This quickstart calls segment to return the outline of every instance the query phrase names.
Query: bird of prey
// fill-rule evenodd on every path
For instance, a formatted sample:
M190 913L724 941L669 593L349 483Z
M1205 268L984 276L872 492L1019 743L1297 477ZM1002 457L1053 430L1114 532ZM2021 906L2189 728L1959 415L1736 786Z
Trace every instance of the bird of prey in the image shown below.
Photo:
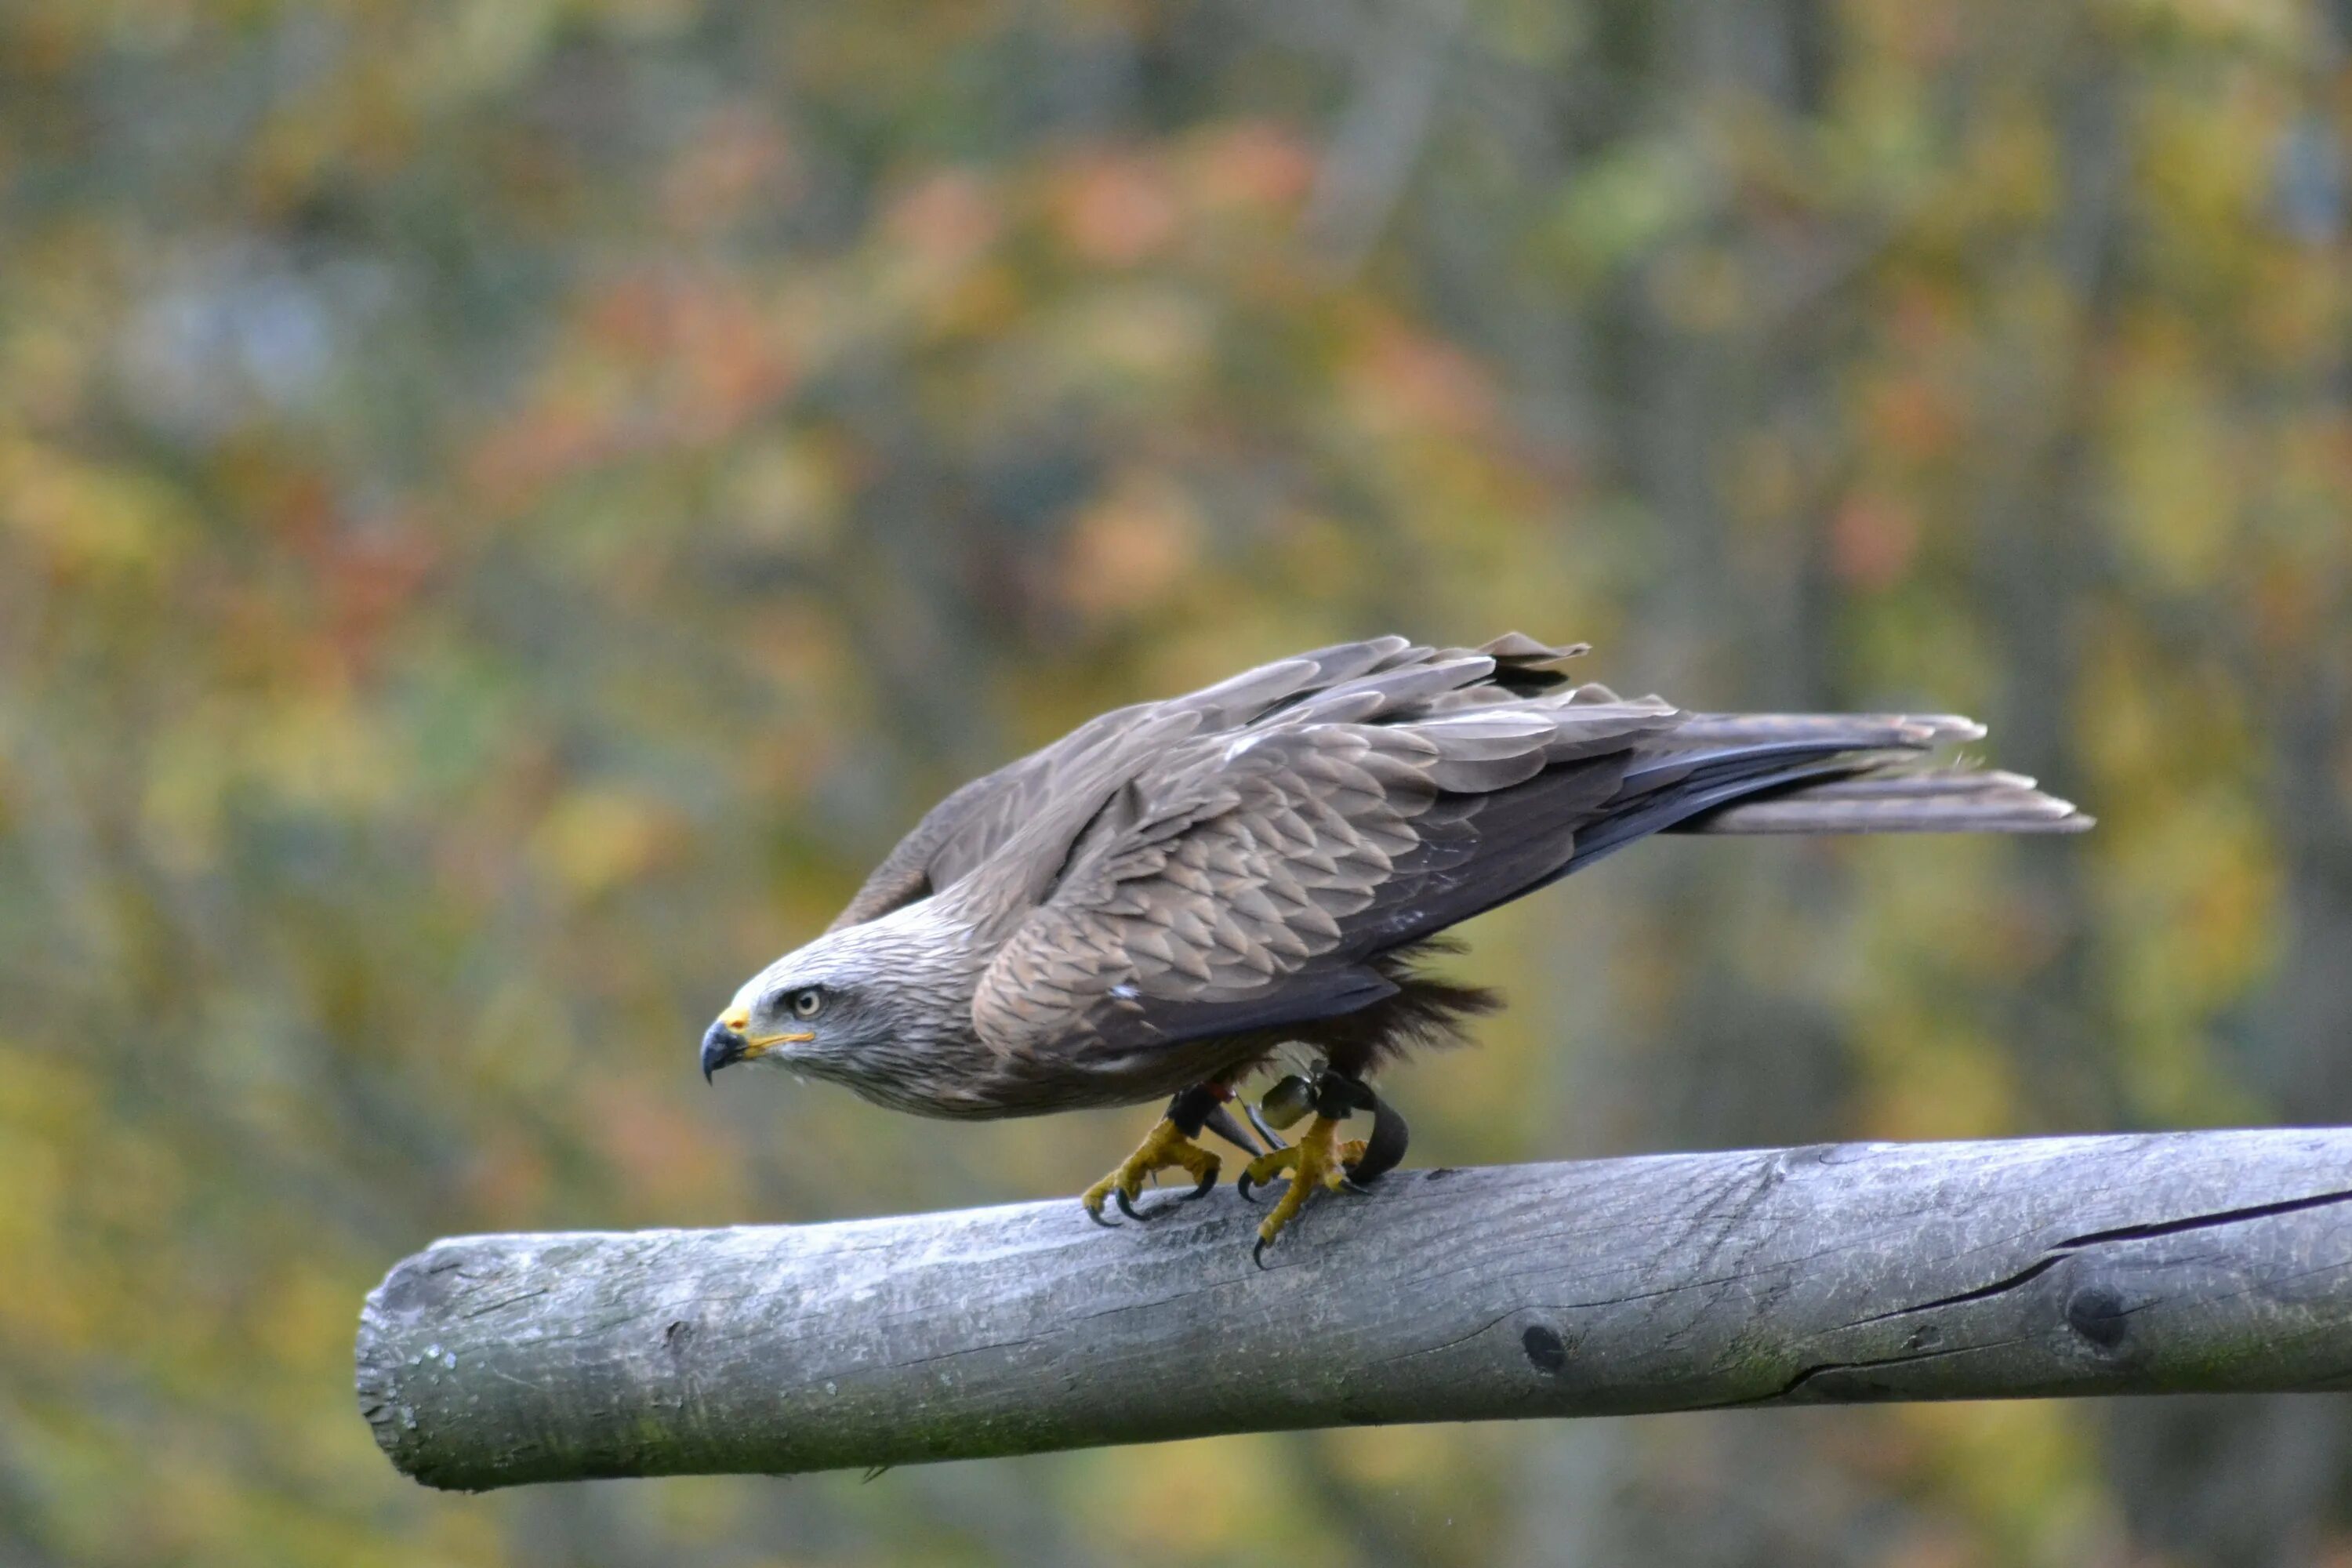
M1237 1184L1244 1193L1289 1178L1258 1232L1258 1258L1314 1193L1376 1178L1403 1154L1404 1123L1370 1088L1369 1075L1410 1048L1450 1043L1496 997L1430 973L1421 963L1454 925L1546 886L1650 834L1664 832L2071 831L2091 820L2021 776L1922 756L1984 731L1961 717L1696 712L1570 680L1559 668L1585 647L1554 647L1512 633L1469 650L1380 637L1285 658L1189 695L1113 710L946 797L894 848L824 933L747 980L701 1041L702 1071L752 1060L842 1084L876 1103L934 1117L993 1118L1173 1099L1139 1148L1082 1197L1097 1222L1108 1199L1134 1218L1143 1182L1180 1168L1206 1194L1221 1161L1195 1140L1213 1130L1253 1156ZM1291 1047L1319 1066L1279 1081L1249 1113L1265 1148L1228 1109L1238 1084ZM1341 1141L1339 1126L1358 1110L1372 1112L1370 1139ZM1295 1146L1274 1131L1312 1115Z

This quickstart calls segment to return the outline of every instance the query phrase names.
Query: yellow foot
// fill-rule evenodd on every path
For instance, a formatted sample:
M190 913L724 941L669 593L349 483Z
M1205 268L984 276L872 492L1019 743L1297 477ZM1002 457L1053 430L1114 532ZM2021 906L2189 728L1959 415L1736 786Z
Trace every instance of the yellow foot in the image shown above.
M1348 1168L1363 1156L1367 1145L1360 1139L1340 1142L1336 1137L1337 1120L1318 1115L1296 1145L1274 1151L1251 1162L1236 1185L1245 1199L1252 1186L1261 1185L1287 1170L1291 1177L1288 1186L1259 1229L1253 1257L1262 1264L1262 1253L1287 1226L1316 1191L1339 1190L1347 1183Z
M1081 1200L1090 1218L1099 1225L1115 1226L1118 1222L1103 1217L1104 1203L1115 1194L1119 1209L1132 1218L1145 1221L1169 1212L1166 1205L1149 1211L1138 1211L1134 1203L1146 1179L1165 1169L1181 1168L1197 1179L1194 1190L1184 1196L1187 1201L1205 1194L1214 1184L1220 1169L1219 1155L1193 1142L1171 1120L1164 1119L1156 1125L1134 1152L1084 1194Z

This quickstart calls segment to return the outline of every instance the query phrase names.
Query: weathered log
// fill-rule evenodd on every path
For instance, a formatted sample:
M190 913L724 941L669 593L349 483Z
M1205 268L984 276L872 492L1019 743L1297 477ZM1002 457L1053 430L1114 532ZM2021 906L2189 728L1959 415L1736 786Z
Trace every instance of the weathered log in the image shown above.
M591 1477L814 1470L1328 1425L1594 1415L1781 1404L2186 1392L2343 1389L2352 1374L2352 1130L2275 1130L1929 1144L1858 1144L1391 1174L1370 1195L1318 1202L1256 1268L1248 1244L1262 1212L1223 1189L1151 1225L1097 1229L1071 1200L835 1224L698 1231L491 1236L446 1239L400 1263L365 1303L357 1346L360 1405L394 1465L421 1482L460 1489Z

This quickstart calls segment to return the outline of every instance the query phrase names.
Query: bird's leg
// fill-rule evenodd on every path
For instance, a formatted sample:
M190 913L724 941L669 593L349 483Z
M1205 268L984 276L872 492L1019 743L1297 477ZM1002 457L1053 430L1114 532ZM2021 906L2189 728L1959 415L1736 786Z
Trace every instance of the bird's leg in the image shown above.
M1247 1200L1252 1186L1263 1184L1286 1171L1290 1184L1260 1227L1253 1256L1263 1265L1263 1253L1317 1191L1363 1188L1358 1184L1373 1180L1402 1161L1409 1132L1403 1120L1360 1079L1326 1067L1305 1088L1304 1095L1291 1091L1313 1110L1313 1119L1297 1145L1275 1150L1254 1160L1237 1181L1237 1191ZM1375 1122L1369 1140L1338 1140L1337 1128L1357 1110L1371 1110ZM1278 1084L1269 1101L1284 1089Z
M1223 1079L1212 1079L1178 1093L1171 1100L1164 1115L1132 1154L1085 1193L1081 1200L1090 1218L1106 1226L1118 1223L1103 1216L1104 1204L1115 1196L1120 1211L1139 1221L1159 1217L1172 1209L1172 1203L1140 1211L1134 1205L1145 1180L1163 1169L1181 1168L1196 1178L1196 1186L1178 1201L1198 1199L1213 1186L1221 1167L1220 1156L1194 1142L1205 1128L1215 1131L1254 1154L1257 1152L1223 1104L1234 1093Z

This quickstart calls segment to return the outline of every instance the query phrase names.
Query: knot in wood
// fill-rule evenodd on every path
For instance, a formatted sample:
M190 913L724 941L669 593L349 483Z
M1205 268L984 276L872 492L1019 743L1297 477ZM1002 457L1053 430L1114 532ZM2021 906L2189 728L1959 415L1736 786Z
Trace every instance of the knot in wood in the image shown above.
M2063 1310L2069 1328L2102 1352L2111 1352L2119 1347L2128 1333L2127 1310L2122 1294L2110 1284L2094 1281L2076 1288L2067 1298Z

